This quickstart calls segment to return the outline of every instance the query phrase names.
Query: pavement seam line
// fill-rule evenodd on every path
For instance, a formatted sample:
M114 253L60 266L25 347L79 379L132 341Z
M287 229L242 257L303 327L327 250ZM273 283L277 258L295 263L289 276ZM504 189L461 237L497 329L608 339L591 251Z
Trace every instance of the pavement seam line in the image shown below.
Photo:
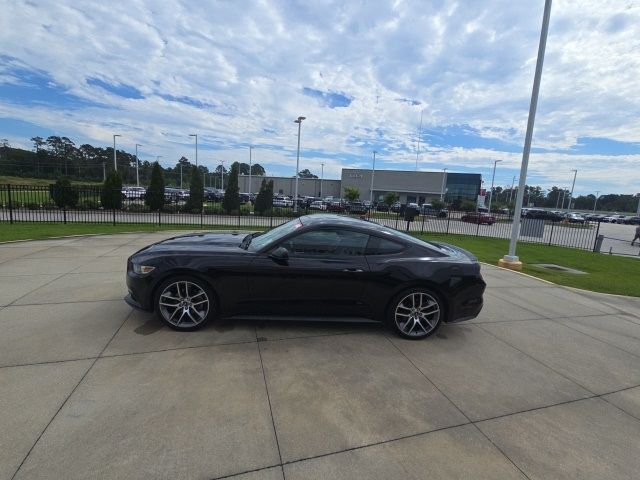
M611 343L609 341L598 338L590 334L581 331L576 328L566 324L563 322L556 322L559 324L569 329L574 331L605 344L612 347L629 354L634 356L640 358L640 354L627 350L626 349ZM626 320L624 320L632 325L639 325ZM570 321L576 318L581 318L579 317L574 317L572 318L566 318ZM615 316L614 314L610 316Z
M14 480L16 476L44 434L77 389L100 358L100 356L111 342L132 314L133 310L132 309L102 349L99 355L93 361L89 367L61 404L44 428L40 433L22 460L19 466L11 477L11 480Z
M589 393L594 396L598 394L581 384L575 379L571 378L566 375L559 372L555 369L540 360L529 354L525 352L519 348L500 338L491 332L483 328L482 328L481 324L472 324L476 327L487 333L499 341L505 344L538 363L564 378L575 384ZM542 320L548 320L547 318Z
M281 451L274 417L273 412L268 386L261 349L261 343L263 342L258 341L257 331L257 327L254 327L254 330L256 338L256 342L258 349L259 356L261 368L263 376L264 385L267 397L268 404L276 443L283 479L286 480L283 464Z
M524 477L528 479L531 478L524 473L524 472L508 455L486 436L461 408L428 377L388 336L387 339L396 349L430 384L454 406L468 421L471 424L495 447L497 451L501 453L517 470L521 472Z

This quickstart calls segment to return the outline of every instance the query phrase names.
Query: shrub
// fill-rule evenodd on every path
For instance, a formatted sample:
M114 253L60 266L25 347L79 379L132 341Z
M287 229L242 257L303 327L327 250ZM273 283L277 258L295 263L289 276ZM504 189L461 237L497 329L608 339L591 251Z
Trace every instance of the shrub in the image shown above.
M190 187L189 197L186 203L187 210L188 210L192 213L200 213L203 207L203 181L201 171L195 166L191 166ZM237 182L237 176L236 178L236 184Z
M119 173L114 170L110 170L105 180L103 188L101 192L101 203L104 209L120 209L122 205L122 179Z
M228 181L222 205L225 211L230 213L239 211L240 203L238 181L238 176L239 166L238 162L233 162L228 179Z
M162 209L165 204L165 199L164 192L165 188L163 175L163 171L158 162L155 162L153 168L148 189L146 190L145 203L152 211L157 211Z
M358 188L356 187L344 187L344 194L346 199L351 202L356 200L360 197L360 193Z
M60 208L70 207L71 208L75 207L78 202L79 196L77 190L72 187L69 179L62 177L55 182L57 183L49 185L49 190L50 196L54 203Z
M255 210L257 214L264 215L273 209L273 181L266 182L263 178L258 195L255 202Z
M398 193L394 192L386 192L384 196L384 203L390 206L394 204L399 198L399 197Z

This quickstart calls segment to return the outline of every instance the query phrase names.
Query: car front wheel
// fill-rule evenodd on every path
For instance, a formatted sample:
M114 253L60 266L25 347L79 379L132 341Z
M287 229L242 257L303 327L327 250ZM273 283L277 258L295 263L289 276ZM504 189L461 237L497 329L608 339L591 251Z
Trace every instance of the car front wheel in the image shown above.
M171 278L163 282L157 290L155 301L155 309L160 319L172 329L184 331L196 330L202 327L214 316L215 306L213 294L209 286L203 281L197 278L189 276L180 276Z
M389 313L389 323L398 335L402 337L416 340L425 338L433 334L439 327L444 314L443 303L437 295L429 290L421 288L416 288L404 292L399 295L393 300Z

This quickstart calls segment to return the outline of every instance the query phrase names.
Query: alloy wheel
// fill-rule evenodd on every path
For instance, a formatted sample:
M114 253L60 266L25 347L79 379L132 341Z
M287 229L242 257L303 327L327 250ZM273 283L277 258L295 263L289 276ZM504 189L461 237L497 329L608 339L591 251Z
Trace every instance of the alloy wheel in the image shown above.
M430 334L438 325L440 318L440 307L438 301L432 296L424 292L412 292L400 300L397 305L395 310L394 317L396 325L400 332L408 336L415 337L421 337Z
M176 327L183 328L195 327L204 321L209 313L210 301L205 290L195 283L188 281L177 281L166 286L160 295L158 304L160 312L164 320Z

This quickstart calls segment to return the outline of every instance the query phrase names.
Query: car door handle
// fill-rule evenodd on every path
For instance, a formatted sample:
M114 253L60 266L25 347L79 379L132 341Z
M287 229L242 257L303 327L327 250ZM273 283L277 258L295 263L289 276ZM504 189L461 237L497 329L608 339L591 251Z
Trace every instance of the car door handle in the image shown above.
M362 273L364 270L356 268L346 268L342 270L343 272L352 273Z

